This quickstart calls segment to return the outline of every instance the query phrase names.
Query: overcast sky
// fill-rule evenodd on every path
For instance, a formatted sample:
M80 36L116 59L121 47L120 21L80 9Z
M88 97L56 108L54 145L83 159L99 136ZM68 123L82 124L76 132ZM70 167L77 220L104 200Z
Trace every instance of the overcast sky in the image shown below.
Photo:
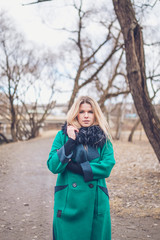
M24 6L21 5L24 3L28 3L32 1L32 0L0 0L0 8L8 11L9 15L13 16L16 22L18 27L24 32L29 39L36 41L40 43L52 46L55 45L60 45L63 40L67 37L67 33L60 31L56 32L46 25L42 23L41 19L44 18L45 20L45 12L52 14L55 18L56 25L63 26L68 19L71 18L72 13L70 8L69 12L63 9L64 3L69 3L71 0L56 0L35 4ZM145 24L154 27L159 26L160 20L159 15L160 9L160 5L159 3L150 11L145 20ZM92 0L88 0L88 2L94 2L93 5L97 2ZM136 0L137 4L145 1L140 1ZM96 1L102 4L103 0ZM57 11L60 16L58 19ZM37 0L33 0L34 3ZM53 16L52 19L53 21Z
M44 15L42 11L44 9L53 8L54 10L54 4L58 3L58 1L62 3L64 1L58 0L36 4L24 6L22 6L22 3L29 2L29 0L0 0L0 8L3 9L7 10L7 11L11 17L12 15L16 22L18 28L25 33L26 37L30 40L36 41L37 43L41 44L45 44L50 46L59 45L62 41L67 35L63 32L58 32L55 38L55 32L49 27L42 23L41 18Z

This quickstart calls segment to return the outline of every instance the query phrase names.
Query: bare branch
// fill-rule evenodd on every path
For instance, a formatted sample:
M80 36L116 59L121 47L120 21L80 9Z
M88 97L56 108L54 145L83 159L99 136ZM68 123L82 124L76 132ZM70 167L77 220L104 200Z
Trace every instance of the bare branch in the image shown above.
M90 78L80 85L79 84L79 88L85 87L84 86L92 81L102 69L106 64L112 57L114 54L122 48L122 45L118 47L117 47L116 43L114 47L112 50L112 51L106 59L96 71L92 74Z
M146 46L153 46L160 45L160 44L159 40L158 42L148 43L146 43L144 42L145 47Z

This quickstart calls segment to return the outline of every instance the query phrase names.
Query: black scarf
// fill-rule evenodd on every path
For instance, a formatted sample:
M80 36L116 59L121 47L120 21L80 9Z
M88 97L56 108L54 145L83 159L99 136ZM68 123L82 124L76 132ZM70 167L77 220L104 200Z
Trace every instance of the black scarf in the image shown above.
M82 127L80 128L78 133L76 133L76 143L77 145L80 144L86 145L94 147L103 147L103 146L107 139L105 134L101 128L97 125L92 125L94 126L86 127ZM67 135L67 123L66 123L62 126L62 130L65 135Z

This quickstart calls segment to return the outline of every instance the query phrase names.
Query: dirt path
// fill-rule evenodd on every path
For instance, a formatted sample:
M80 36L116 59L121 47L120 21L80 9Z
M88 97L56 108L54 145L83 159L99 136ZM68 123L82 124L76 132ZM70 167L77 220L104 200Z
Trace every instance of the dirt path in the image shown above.
M52 240L53 195L56 178L47 168L46 163L53 139L53 137L39 138L26 142L21 142L0 146L0 207L1 211L0 218L0 240ZM107 181L110 194L113 240L129 240L127 239L145 240L149 238L153 240L160 240L160 212L159 195L160 183L159 166L155 157L150 146L145 144L137 145L122 142L120 143L115 143L115 148L117 163L111 176ZM143 162L145 157L145 162L143 169L141 163Z
M52 142L52 138L49 139L38 139L26 142L14 143L0 147L0 154L2 163L2 173L0 177L0 185L1 201L0 206L2 210L0 218L0 240L30 240L34 239L43 240L50 240L51 236L53 207L53 187L57 178L47 170L46 163Z

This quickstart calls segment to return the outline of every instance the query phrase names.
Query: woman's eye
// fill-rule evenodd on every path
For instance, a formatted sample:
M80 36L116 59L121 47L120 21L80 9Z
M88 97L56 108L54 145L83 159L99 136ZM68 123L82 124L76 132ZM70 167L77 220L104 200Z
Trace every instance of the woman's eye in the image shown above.
M89 113L93 113L93 111L89 111Z
M80 111L79 113L84 113L84 111Z

